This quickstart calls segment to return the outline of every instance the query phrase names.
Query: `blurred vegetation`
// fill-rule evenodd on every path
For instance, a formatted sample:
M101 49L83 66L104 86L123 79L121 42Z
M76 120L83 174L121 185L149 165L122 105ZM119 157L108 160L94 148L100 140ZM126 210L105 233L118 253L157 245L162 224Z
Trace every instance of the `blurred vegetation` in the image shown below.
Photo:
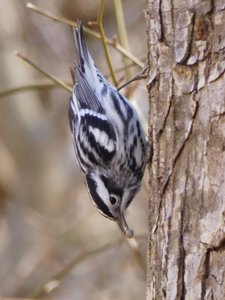
M39 72L14 55L15 49L27 56L42 69L58 78L68 85L72 84L69 68L73 64L74 54L74 43L71 27L61 22L56 22L27 8L25 0L0 0L1 7L0 16L0 62L1 66L0 79L0 207L1 211L0 228L0 297L60 297L64 299L93 299L143 299L145 292L145 270L132 249L124 239L116 224L101 216L92 205L76 162L67 116L70 93L44 76ZM122 83L140 71L146 55L145 21L143 13L144 1L127 0L122 2L124 17L124 24L118 23L118 8L121 1L105 1L102 30L114 47L108 47L109 57L105 56L106 51L99 40L87 33L87 38L90 51L98 66L111 82ZM88 26L88 22L97 20L99 15L99 1L81 0L40 0L32 3L54 15L73 21L81 18L86 27L99 33L97 26ZM147 182L145 178L142 189L128 210L128 224L134 229L144 260L147 229ZM122 90L136 106L146 128L147 112L147 96L144 82L139 81ZM137 61L133 62L121 53L121 48L126 49L127 53ZM120 30L124 25L127 33L127 40ZM111 60L114 76L108 66L107 59ZM116 43L114 38L118 35L120 40Z

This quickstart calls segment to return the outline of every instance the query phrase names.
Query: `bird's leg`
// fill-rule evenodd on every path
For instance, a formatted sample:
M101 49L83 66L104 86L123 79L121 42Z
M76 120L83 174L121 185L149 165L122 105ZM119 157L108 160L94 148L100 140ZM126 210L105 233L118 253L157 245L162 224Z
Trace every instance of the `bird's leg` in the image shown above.
M144 68L136 75L125 83L124 84L117 88L117 92L118 91L125 87L134 81L136 81L142 79L146 79L148 74L148 66L144 66Z

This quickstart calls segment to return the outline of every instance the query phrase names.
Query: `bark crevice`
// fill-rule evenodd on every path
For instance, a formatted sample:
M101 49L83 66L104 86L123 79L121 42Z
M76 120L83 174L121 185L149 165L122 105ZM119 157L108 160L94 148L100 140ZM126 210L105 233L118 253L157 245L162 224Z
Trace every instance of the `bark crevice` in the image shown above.
M149 199L149 237L148 242L147 299L167 300L182 299L225 299L225 283L222 279L225 275L225 266L221 266L220 260L225 258L223 249L225 204L225 176L224 172L225 158L224 154L225 142L225 123L223 118L225 109L225 64L224 56L225 34L223 29L225 25L225 10L221 10L221 3L212 5L211 1L190 1L182 0L178 1L164 0L153 1L147 0L148 47L149 75L147 88L149 93L149 136L153 146L153 158L149 168L150 177L149 186L150 190Z

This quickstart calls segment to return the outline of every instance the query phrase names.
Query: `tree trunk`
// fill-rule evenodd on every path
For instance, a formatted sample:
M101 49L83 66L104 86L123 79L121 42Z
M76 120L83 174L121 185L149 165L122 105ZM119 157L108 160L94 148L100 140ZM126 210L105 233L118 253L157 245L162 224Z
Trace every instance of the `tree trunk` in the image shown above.
M192 300L201 299L210 299L221 300L225 299L225 73L225 1L181 0L177 1L165 0L147 0L146 18L148 29L148 57L150 66L148 85L150 103L149 126L149 143L152 147L152 157L149 168L150 172L149 229L147 283L147 299L188 299Z

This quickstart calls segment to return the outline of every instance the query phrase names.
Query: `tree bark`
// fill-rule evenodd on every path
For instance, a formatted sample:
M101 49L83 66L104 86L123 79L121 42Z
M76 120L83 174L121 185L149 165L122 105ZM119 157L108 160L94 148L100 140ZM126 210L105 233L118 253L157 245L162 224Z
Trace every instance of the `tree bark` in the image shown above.
M152 151L152 158L149 164L150 177L149 184L150 188L149 205L149 234L147 258L147 299L188 299L192 300L201 299L213 299L220 300L225 299L225 73L225 1L157 0L146 0L146 7L149 71L148 85L150 109L149 116L149 141Z

